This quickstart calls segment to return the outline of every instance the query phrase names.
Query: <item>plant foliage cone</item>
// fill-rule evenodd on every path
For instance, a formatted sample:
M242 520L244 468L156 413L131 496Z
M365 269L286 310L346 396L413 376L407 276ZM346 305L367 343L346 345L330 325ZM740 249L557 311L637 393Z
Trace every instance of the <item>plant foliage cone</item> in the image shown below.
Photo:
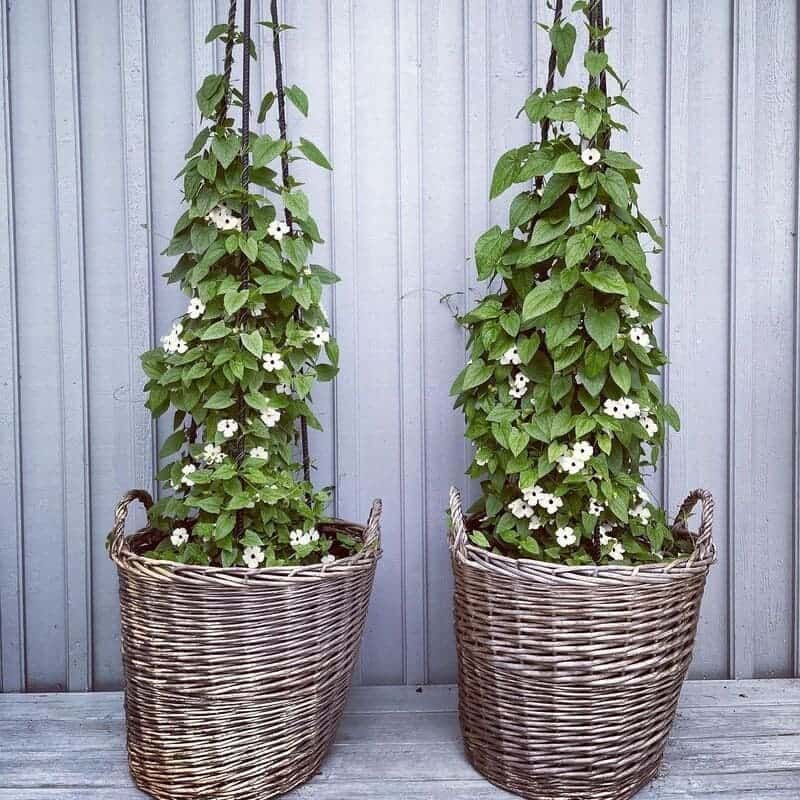
M355 543L344 535L332 539L316 528L330 497L328 491L316 491L307 479L301 479L296 447L297 427L302 422L320 428L308 402L315 380L331 380L337 372L338 350L320 301L324 285L338 280L333 273L310 262L314 245L322 241L300 183L288 173L290 163L305 161L330 169L327 159L312 142L301 138L296 145L285 137L285 97L305 116L309 100L297 85L283 89L282 78L261 102L258 121L278 118L277 133L247 134L237 130L229 108L242 105L243 95L230 84L230 71L205 77L196 99L205 124L192 145L181 173L186 206L165 254L178 258L168 277L187 294L187 311L161 340L162 346L143 355L149 408L156 417L174 408L173 431L159 453L167 462L157 474L169 491L151 510L150 524L164 533L151 556L187 563L253 567L330 561L353 550ZM229 55L244 44L242 33L221 24L211 29L207 41L223 40ZM276 49L289 26L268 22ZM243 182L244 153L250 171Z
M610 146L612 131L625 129L614 117L619 108L630 108L623 95L625 88L609 65L603 42L608 33L594 7L579 1L572 10L582 12L589 32L589 47L584 56L586 85L553 89L554 70L564 75L576 44L576 28L557 13L549 32L554 54L547 89L533 91L523 109L538 134L535 141L501 155L494 172L490 194L493 199L519 183L526 187L512 200L507 227L493 226L476 242L475 259L479 278L489 281L490 291L462 320L468 331L469 360L452 389L467 418L466 434L477 450L467 475L481 480L482 496L473 509L471 541L502 554L573 564L654 562L692 549L689 540L674 535L642 486L643 472L658 461L667 425L678 428L677 412L664 402L652 378L667 361L656 345L652 326L665 300L653 287L643 246L662 247L662 239L638 207L639 164ZM620 89L615 95L606 91L607 74Z

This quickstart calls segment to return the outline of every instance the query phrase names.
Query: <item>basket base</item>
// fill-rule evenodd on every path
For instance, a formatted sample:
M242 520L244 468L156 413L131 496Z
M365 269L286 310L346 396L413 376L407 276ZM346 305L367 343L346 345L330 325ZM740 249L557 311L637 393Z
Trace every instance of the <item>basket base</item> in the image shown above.
M472 755L469 750L465 748L467 759L474 769L491 783L499 788L517 795L528 800L631 800L655 778L660 767L660 760L646 773L629 782L614 783L597 781L586 782L568 781L557 781L550 778L537 778L535 768L532 767L528 781L521 782L519 774L512 776L501 774L502 771L489 769Z

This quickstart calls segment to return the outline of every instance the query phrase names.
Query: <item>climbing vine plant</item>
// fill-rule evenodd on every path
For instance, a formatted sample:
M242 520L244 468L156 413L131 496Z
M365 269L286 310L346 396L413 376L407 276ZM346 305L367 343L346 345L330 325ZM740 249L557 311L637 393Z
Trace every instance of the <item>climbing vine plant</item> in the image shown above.
M665 426L679 427L677 412L663 401L653 378L667 361L652 332L665 299L654 289L643 245L657 252L664 242L638 204L639 166L628 154L611 148L612 132L626 129L616 116L620 108L630 109L623 84L608 61L604 45L609 32L599 2L577 2L572 6L588 29L588 47L582 58L586 85L555 88L556 72L563 77L576 49L577 29L562 13L559 1L548 33L552 47L548 84L529 95L523 109L537 134L532 142L501 155L493 174L490 195L494 199L516 184L524 187L511 202L507 227L493 226L476 241L475 261L479 278L489 281L490 292L461 319L468 331L469 360L451 389L467 418L466 434L477 450L467 474L481 481L482 495L473 509L471 539L475 545L508 555L574 564L652 562L677 555L692 546L668 528L663 510L655 506L643 487L643 471L656 464L665 440ZM618 91L608 92L609 79Z
M339 280L332 272L311 262L314 246L323 242L302 186L289 169L302 160L330 170L329 161L310 140L290 141L286 133L286 99L303 115L308 115L308 97L298 86L283 86L280 40L290 27L279 22L274 0L271 21L262 23L271 29L276 66L276 89L264 95L256 121L275 125L271 132L249 132L249 62L256 57L254 43L231 21L212 27L206 42L222 41L225 46L225 70L205 77L196 96L204 124L191 147L180 175L186 204L165 254L178 259L167 277L187 294L187 309L161 340L161 347L143 354L148 408L157 417L174 408L173 431L159 452L164 463L157 476L169 489L151 510L150 523L164 534L150 555L184 563L250 567L328 561L355 548L355 542L342 534L334 539L317 529L329 498L329 490L318 491L311 485L305 427L321 428L309 403L314 382L331 380L336 374L339 353L321 303L323 286ZM243 50L242 89L232 85L234 52ZM242 109L241 129L237 129L231 109ZM298 447L298 428L302 433L302 447ZM298 462L298 448L306 463Z

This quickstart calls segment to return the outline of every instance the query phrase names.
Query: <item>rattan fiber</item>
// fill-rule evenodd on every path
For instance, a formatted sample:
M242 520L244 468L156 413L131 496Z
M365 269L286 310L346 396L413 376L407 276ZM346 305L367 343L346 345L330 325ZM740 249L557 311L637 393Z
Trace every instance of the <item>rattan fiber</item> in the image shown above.
M365 546L355 555L325 566L249 569L188 566L145 558L137 552L147 545L147 529L126 538L124 530L128 504L136 498L148 506L152 501L146 492L132 491L119 504L109 549L119 573L127 739L130 769L138 787L159 800L264 800L284 793L312 777L330 746L344 708L359 647L380 548L379 539L380 501L374 502L367 527L336 521L328 524L362 539Z
M455 582L455 620L459 668L459 716L467 756L475 768L494 783L531 800L628 800L656 775L692 653L704 582L715 555L711 537L713 501L709 492L697 490L686 499L675 522L682 527L696 501L702 502L702 515L693 553L687 558L659 565L574 567L495 555L469 544L459 494L454 488L450 496L452 520L451 548Z

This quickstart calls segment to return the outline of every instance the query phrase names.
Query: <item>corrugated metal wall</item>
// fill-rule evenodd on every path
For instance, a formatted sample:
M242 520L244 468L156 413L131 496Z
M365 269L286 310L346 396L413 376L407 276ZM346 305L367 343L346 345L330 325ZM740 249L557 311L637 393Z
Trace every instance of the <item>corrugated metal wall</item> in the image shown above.
M143 403L137 355L165 331L184 301L159 278L169 262L159 255L178 210L179 192L173 179L194 129L193 88L215 62L204 32L225 15L225 3L211 0L12 0L0 6L0 152L0 643L2 690L105 689L119 685L116 581L103 549L115 502L128 487L151 485L156 439ZM454 675L449 566L442 519L449 483L461 483L466 454L461 417L451 411L447 388L463 361L463 339L442 296L459 309L476 295L470 253L476 236L506 212L504 203L487 204L487 188L495 157L528 136L528 125L513 118L532 83L542 82L548 50L532 22L548 17L544 1L316 0L285 5L289 20L301 31L288 37L288 79L306 88L312 101L310 119L291 118L292 132L310 137L332 156L335 173L311 177L312 204L329 241L322 254L344 278L328 299L343 354L341 379L316 398L327 433L313 439L320 483L338 484L337 513L363 519L373 495L385 498L385 546L360 668L360 680L371 683L451 681ZM669 399L683 412L684 430L673 438L657 488L672 510L696 484L713 488L718 502L716 533L720 555L705 601L694 676L786 676L800 670L798 532L798 185L797 10L794 0L605 0L616 31L608 46L640 112L625 143L645 168L644 206L667 223L667 252L652 261L657 280L672 300L661 335L672 361L664 380ZM272 81L268 56L259 61L255 90Z

